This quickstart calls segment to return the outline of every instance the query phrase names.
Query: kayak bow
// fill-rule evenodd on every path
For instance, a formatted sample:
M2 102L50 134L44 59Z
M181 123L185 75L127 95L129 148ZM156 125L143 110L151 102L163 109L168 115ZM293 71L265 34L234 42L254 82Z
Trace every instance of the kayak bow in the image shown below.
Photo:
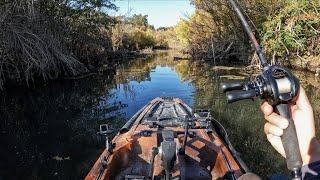
M109 144L86 177L86 180L99 179L124 179L128 180L157 179L237 179L248 171L246 167L232 146L221 124L214 120L208 110L193 110L181 100L177 98L156 98L150 102L135 114L125 125L113 139Z

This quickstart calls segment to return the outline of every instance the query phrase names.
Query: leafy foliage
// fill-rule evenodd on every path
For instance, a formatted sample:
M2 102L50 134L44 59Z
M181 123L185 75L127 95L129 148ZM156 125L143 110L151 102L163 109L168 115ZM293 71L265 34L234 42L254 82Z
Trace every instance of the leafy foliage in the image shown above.
M146 15L136 14L129 18L119 17L112 17L105 13L109 10L117 10L117 7L113 4L113 0L68 0L64 1L56 0L41 1L27 0L14 0L12 1L1 1L0 7L2 12L0 19L0 27L4 30L0 32L0 89L8 82L18 84L24 83L28 84L31 81L42 79L46 80L56 78L59 76L72 76L87 72L87 67L99 66L101 62L114 58L123 57L131 51L138 51L147 48L153 48L156 44L156 32L153 26L149 25ZM165 46L165 42L161 42L159 46Z
M128 23L133 25L137 27L139 27L145 30L146 30L146 27L147 29L149 25L148 22L148 18L147 20L148 15L136 14L135 13L132 17L128 18Z
M147 15L143 15L139 14L138 15L134 14L133 16L128 18L120 17L117 19L120 23L113 27L112 30L112 40L114 48L114 49L118 49L122 51L137 51L148 48L152 48L156 46L156 38L155 40L156 33L153 27L149 24L147 19Z
M319 44L320 40L319 36L320 30L320 15L319 13L320 7L318 2L314 1L300 0L302 1L288 1L278 8L282 9L280 12L272 16L268 16L266 21L263 24L263 43L268 53L278 56L291 55L316 55L320 53L320 46Z
M0 8L1 12L0 21L1 32L0 33L0 89L3 87L5 82L22 83L27 83L41 78L45 80L55 78L62 75L67 76L87 72L86 66L93 64L97 64L104 56L113 55L110 29L115 23L114 19L101 10L117 9L111 0L69 0L65 1L51 0L45 1L23 0L14 0L12 1L1 1Z
M74 9L78 9L82 10L86 9L88 10L92 10L104 8L109 9L117 9L117 7L113 4L111 0L66 0L65 3L68 6Z
M175 28L175 30L174 28L176 35L177 33L177 38L180 43L181 43L183 47L186 47L188 45L189 41L189 34L190 34L188 21L183 19L181 19Z
M196 8L195 13L187 20L181 20L181 21L176 28L178 38L182 44L185 44L186 50L195 58L205 58L217 59L221 61L235 57L244 60L248 58L247 51L248 46L243 44L249 44L243 34L240 24L236 21L234 16L230 9L229 9L226 1L216 0L210 1L212 0L195 0L192 1ZM239 31L235 30L239 28Z
M275 0L271 1L265 0L250 0L246 1L240 0L238 2L249 22L253 28L258 39L261 41L270 60L274 63L291 55L294 60L295 57L306 58L316 56L320 53L319 48L320 17L319 13L320 9L320 5L318 1L314 0L310 1L306 0L297 1L285 0ZM181 20L176 29L177 36L181 44L186 44L187 51L196 58L204 58L217 59L221 62L229 62L236 58L239 62L248 63L253 54L248 39L241 26L238 19L230 8L227 1L223 0L192 0L191 2L195 5L196 9L195 13L187 20Z

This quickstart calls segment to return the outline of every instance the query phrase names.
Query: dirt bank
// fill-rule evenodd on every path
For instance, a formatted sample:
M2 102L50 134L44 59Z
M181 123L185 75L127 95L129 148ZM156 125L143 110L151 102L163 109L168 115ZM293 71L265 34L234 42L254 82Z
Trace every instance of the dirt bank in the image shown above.
M307 58L301 57L297 58L291 61L294 62L291 65L293 69L301 70L306 71L308 71L315 74L318 78L320 75L320 56L314 56L310 57L305 57Z

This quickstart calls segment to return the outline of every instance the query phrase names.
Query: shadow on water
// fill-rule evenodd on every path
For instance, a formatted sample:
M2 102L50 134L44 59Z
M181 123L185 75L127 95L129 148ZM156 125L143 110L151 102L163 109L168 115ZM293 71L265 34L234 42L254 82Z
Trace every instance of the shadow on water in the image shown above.
M91 168L86 163L93 163L92 157L99 154L100 141L96 134L96 129L99 123L110 121L124 121L123 117L105 120L99 120L97 103L105 97L113 96L107 91L114 86L111 82L98 78L92 78L86 80L70 82L59 82L34 90L25 90L7 93L1 100L0 110L1 118L1 134L0 139L1 143L0 154L0 174L7 179L48 179L52 178L63 179L76 179L84 175L83 169Z
M192 106L198 108L207 108L211 110L214 116L224 124L234 145L250 168L256 173L266 176L279 171L285 172L285 161L271 148L263 134L262 129L264 122L258 109L259 101L244 101L235 103L231 105L226 105L224 96L219 90L220 81L248 79L249 75L240 68L221 67L216 68L202 62L174 61L172 55L165 53L161 53L152 58L142 59L136 59L119 65L116 71L105 71L100 74L86 79L78 80L59 81L33 90L21 90L14 92L7 92L0 101L0 115L1 119L0 130L0 178L11 179L82 179L90 169L98 156L102 152L104 145L103 139L97 135L99 124L109 123L118 129L137 111L150 100L159 96L172 96L179 97ZM316 112L316 120L319 121L320 101L320 90L306 83L311 80L306 80L304 84L311 99ZM306 79L311 77L302 73L298 73L301 78Z

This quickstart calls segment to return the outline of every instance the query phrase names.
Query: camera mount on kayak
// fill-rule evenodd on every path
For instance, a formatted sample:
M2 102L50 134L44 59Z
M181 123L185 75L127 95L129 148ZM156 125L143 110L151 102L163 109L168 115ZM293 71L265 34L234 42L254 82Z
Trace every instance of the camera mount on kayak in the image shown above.
M112 142L110 138L110 136L114 131L114 127L113 129L112 125L108 124L101 124L99 128L99 132L96 133L103 136L105 136L105 142L106 150L111 153L114 147L114 143L113 145Z

